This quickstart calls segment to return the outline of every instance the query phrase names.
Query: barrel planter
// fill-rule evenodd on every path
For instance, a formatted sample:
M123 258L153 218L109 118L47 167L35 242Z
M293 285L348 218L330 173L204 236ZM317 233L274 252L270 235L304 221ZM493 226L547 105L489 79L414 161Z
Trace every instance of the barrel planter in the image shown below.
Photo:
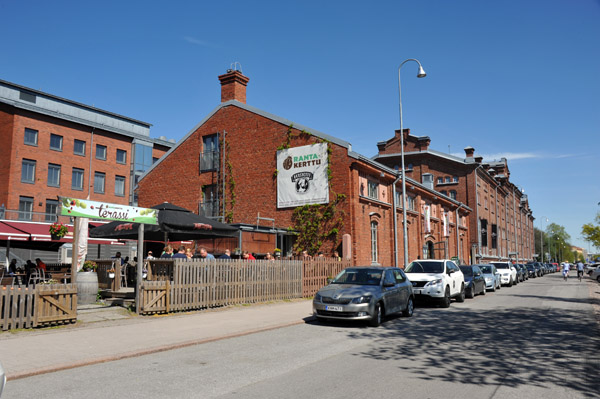
M98 277L96 272L79 272L77 275L77 303L83 305L96 303L99 286L98 285Z

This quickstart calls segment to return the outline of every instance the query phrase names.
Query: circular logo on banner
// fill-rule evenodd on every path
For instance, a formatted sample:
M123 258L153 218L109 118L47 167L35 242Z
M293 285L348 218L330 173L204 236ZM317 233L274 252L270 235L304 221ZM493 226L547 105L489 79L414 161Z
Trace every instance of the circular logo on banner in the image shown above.
M303 194L309 191L310 186L310 182L313 178L313 174L310 172L301 172L293 175L291 181L295 183L296 193Z
M283 165L284 169L287 170L291 169L291 168L293 165L293 161L291 156L289 156L284 160Z

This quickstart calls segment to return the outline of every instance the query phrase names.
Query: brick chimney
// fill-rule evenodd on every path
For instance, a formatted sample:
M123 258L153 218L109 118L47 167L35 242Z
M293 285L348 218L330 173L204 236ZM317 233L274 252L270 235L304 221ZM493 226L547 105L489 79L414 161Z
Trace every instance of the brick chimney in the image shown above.
M228 70L226 74L221 75L218 77L221 83L221 102L226 102L231 100L235 100L245 104L246 102L246 88L249 78L243 75L240 71L234 70Z
M473 158L475 150L474 148L469 146L469 147L464 148L465 153L467 158Z

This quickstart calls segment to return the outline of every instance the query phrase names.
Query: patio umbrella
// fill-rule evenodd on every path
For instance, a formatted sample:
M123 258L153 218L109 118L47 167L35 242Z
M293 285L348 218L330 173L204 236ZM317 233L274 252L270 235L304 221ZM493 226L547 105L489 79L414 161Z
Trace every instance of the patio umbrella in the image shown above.
M190 240L206 238L225 237L236 237L238 229L229 225L201 216L195 214L187 209L166 202L150 208L158 210L158 225L144 225L144 240L153 241L173 241ZM89 237L127 239L137 239L139 223L117 222L116 221L90 229Z

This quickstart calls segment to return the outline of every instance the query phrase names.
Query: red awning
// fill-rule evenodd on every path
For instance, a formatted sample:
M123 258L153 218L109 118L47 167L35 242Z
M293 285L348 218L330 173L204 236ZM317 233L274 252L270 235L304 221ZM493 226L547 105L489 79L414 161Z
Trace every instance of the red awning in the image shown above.
M29 241L30 235L19 230L5 223L0 222L0 240L21 241Z
M2 221L0 223L18 232L22 235L26 235L25 241L31 240L32 241L52 241L49 231L50 223L42 223L19 221ZM88 244L124 245L124 243L114 239L90 238L88 236ZM73 242L73 225L66 225L69 231L66 235L56 242L69 243ZM1 234L0 239L2 239Z

